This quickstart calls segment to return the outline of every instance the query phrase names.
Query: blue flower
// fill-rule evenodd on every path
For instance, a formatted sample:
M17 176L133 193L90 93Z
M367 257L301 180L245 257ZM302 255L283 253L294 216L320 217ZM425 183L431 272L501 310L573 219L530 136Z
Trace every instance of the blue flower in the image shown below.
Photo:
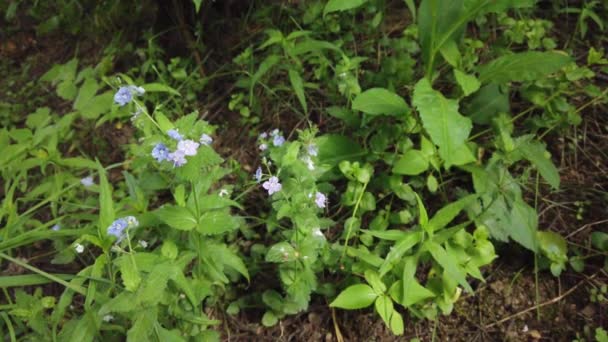
M52 226L51 229L51 230L55 231L59 231L61 228L62 227L58 224L56 224Z
M262 177L262 171L261 167L258 167L255 172L254 178L256 179L257 183L259 183L261 181Z
M177 141L181 141L183 139L181 135L179 134L178 130L174 129L171 129L167 131L167 135L171 138Z
M265 132L264 132L259 135L259 139L266 139L268 136L269 135Z
M263 188L267 190L269 195L271 195L275 193L280 191L282 189L282 185L280 184L279 180L276 176L272 176L269 180L263 183Z
M126 219L122 218L120 218L116 220L108 227L107 231L108 235L110 235L114 236L119 239L121 239L125 229L127 229L129 225Z
M316 192L315 197L315 204L320 208L325 208L326 206L327 201L326 197L323 193L319 192Z
M191 140L182 140L178 142L177 146L177 150L183 152L184 155L189 156L194 156L197 154L197 150L200 144Z
M139 226L138 220L133 216L129 216L117 219L108 227L107 231L108 235L115 236L118 240L117 242L121 241L124 238L125 230Z
M278 147L284 144L285 140L285 138L281 135L275 135L273 138L273 145L277 147Z
M133 98L134 93L139 96L143 95L146 91L141 87L136 86L132 85L127 86L121 86L115 94L114 97L114 102L121 107L131 102Z
M159 162L161 162L168 159L169 153L170 153L167 147L162 143L157 143L154 147L151 153L152 157L156 159Z
M95 184L92 176L88 176L86 177L81 179L80 182L84 187L89 187Z
M176 167L180 167L187 163L184 152L180 150L176 150L176 151L169 154L168 157L169 161L173 162L175 168Z
M131 90L128 86L123 86L119 88L119 90L115 93L114 98L114 102L120 106L123 106L131 102L133 97Z
M199 141L200 141L201 144L205 145L209 145L213 142L213 138L210 136L206 134L202 134Z

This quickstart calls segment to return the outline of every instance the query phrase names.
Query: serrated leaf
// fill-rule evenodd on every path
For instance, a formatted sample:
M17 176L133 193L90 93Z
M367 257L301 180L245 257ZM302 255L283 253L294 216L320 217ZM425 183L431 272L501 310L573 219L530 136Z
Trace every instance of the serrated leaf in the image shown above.
M119 268L121 273L121 277L123 281L123 284L127 290L132 292L136 291L139 286L141 282L141 278L138 271L136 267L131 259L127 257L122 257L124 258L119 259Z
M190 231L197 226L198 221L194 215L187 208L178 206L166 205L158 209L153 212L156 217L174 229Z
M419 112L425 129L429 134L432 140L439 148L439 154L445 162L445 167L448 168L452 165L463 165L475 161L475 158L466 145L466 141L472 128L472 124L470 119L463 116L458 112L458 102L455 100L448 100L439 92L432 89L430 82L426 79L422 79L415 86L413 98L413 103Z
M539 79L547 75L555 72L571 62L572 58L564 53L552 52L527 51L527 52L504 55L486 64L479 67L479 82L484 83L490 82L497 83L505 83L513 81L530 81Z
M384 88L373 88L363 92L356 97L352 104L353 110L357 110L370 115L382 115L403 116L409 113L409 108L405 100L396 94Z
M393 173L403 175L417 175L424 172L428 169L429 163L426 157L422 152L418 150L410 149L403 154L393 166L392 171Z
M115 297L111 299L102 306L99 311L99 315L102 316L112 312L123 313L133 311L137 308L137 303L135 300L134 294L127 292L122 292Z
M127 334L127 342L131 342L148 341L151 333L155 331L154 327L157 321L157 311L156 306L152 308L148 308L145 310L141 310L136 313L133 319L134 323L128 331Z
M369 285L363 284L357 284L349 287L342 291L335 300L330 303L330 307L336 307L340 308L353 310L354 309L359 309L367 307L371 305L377 297L376 293Z
M356 8L362 5L368 1L366 0L329 0L325 6L323 12L323 17L330 13L335 12L348 10Z
M295 249L289 243L285 242L281 242L272 246L267 252L265 260L268 262L282 263L291 261L295 260Z

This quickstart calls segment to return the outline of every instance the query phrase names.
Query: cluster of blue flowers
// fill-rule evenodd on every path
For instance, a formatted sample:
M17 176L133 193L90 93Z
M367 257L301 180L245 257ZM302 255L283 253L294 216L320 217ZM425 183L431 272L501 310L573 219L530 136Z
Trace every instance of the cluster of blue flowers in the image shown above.
M153 148L151 154L153 158L160 162L167 160L173 163L174 167L179 167L187 163L186 156L195 156L200 145L210 145L213 141L212 137L206 134L202 134L198 142L188 139L184 139L182 135L176 129L167 130L167 135L172 139L177 141L177 146L175 151L171 152L165 144L161 143L157 143Z
M269 133L264 132L259 135L258 140L260 141L259 148L262 152L268 149L270 142L275 147L280 147L285 143L285 139L282 133L278 129L274 129Z
M142 96L145 92L144 88L137 86L131 85L126 86L121 86L115 94L114 97L114 102L120 106L124 106L129 103L133 100L133 95Z
M125 216L127 217L120 218L114 221L107 229L108 234L116 237L119 243L124 237L127 229L135 228L139 226L138 220L133 216Z

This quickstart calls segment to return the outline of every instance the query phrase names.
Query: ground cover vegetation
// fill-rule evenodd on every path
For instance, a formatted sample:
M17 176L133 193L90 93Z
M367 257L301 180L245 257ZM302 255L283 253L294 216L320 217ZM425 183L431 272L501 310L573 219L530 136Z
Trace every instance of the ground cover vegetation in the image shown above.
M608 154L608 60L606 56L608 3L600 1L471 0L151 1L81 1L31 2L14 0L1 4L0 186L0 335L7 341L66 341L369 340L526 340L607 341L608 253Z

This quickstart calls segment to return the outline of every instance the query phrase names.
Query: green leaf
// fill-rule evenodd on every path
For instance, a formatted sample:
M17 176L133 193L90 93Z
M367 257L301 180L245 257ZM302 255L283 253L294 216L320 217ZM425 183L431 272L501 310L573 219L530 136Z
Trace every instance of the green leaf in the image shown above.
M335 307L352 310L355 309L359 309L367 307L371 305L377 297L376 293L369 285L363 284L357 284L349 287L342 291L334 301L330 303L330 307Z
M138 310L133 319L134 323L128 331L127 334L127 342L131 342L148 341L151 333L155 331L154 327L157 321L157 310L154 306L153 308L148 308L145 310Z
M268 251L265 259L267 262L282 263L291 261L295 260L295 256L296 252L292 245L287 242L281 242L272 246Z
M550 231L538 231L537 234L540 249L543 253L546 256L552 261L558 263L565 263L568 259L567 254L568 250L567 245L567 241L560 235L554 232Z
M323 17L330 13L339 11L343 11L353 9L359 7L368 1L366 0L329 0L325 6L323 13Z
M454 69L454 75L457 82L463 91L464 95L467 96L475 92L480 88L481 84L477 78L473 75L466 74L460 70Z
M428 225L432 231L436 231L440 229L445 228L457 215L474 200L479 196L476 195L469 195L445 206L438 211L430 220Z
M197 14L200 10L201 5L203 0L192 0L194 5L195 5L195 11Z
M415 86L413 98L413 103L420 114L424 127L430 136L432 140L439 148L439 153L445 162L447 169L452 165L462 165L475 161L475 157L466 145L466 141L472 128L472 124L470 119L462 116L458 111L458 102L455 100L448 100L439 92L432 89L430 82L426 79L422 79Z
M377 298L375 302L375 307L376 311L382 318L386 325L390 327L391 319L394 312L394 308L393 303L389 296L383 295Z
M371 285L374 290L379 295L383 294L386 290L386 287L379 275L374 271L368 269L364 272L364 276L368 284Z
M510 113L510 103L508 90L503 90L506 86L501 87L501 86L495 83L491 83L484 86L472 97L471 102L467 105L465 113L476 123L485 125L490 124L493 117L502 112L505 113Z
M559 70L564 66L572 62L572 58L564 53L530 51L528 52L519 53L508 55L504 55L486 64L479 67L479 81L482 83L494 82L495 83L505 83L513 81L530 81L537 80L547 75L555 72Z
M253 101L253 91L255 86L261 78L263 76L276 64L281 60L280 56L276 55L269 55L265 60L260 63L258 69L255 73L251 78L249 86L249 106L251 106Z
M603 232L596 231L591 233L590 240L593 246L601 251L605 251L604 252L608 251L608 234Z
M407 175L417 175L424 172L428 169L429 163L426 157L422 152L418 150L410 149L404 153L398 161L393 165L392 172L396 174Z
M121 277L123 281L123 284L127 290L132 292L136 291L139 286L141 282L141 278L138 271L131 258L123 257L117 260L118 264L121 273Z
M172 122L160 111L155 111L154 114L156 120L160 127L160 128L164 134L165 133L170 130L174 128L174 126Z
M538 251L537 231L538 223L538 216L535 210L526 203L520 198L517 198L512 205L511 213L507 218L507 225L511 227L510 234L511 238L523 246L534 252Z
M278 323L278 319L275 314L271 311L266 311L262 318L262 324L267 327L271 327L277 324Z
M169 93L177 96L181 96L179 92L171 87L164 84L158 83L150 83L140 86L147 92L154 92Z
M225 245L221 244L212 244L206 247L211 251L212 254L217 256L225 265L231 267L245 277L248 281L250 280L248 270L244 262L235 252L230 249Z
M158 209L153 212L155 216L168 225L174 229L183 230L189 231L196 227L198 222L196 218L187 208L178 206L166 205Z
M393 268L394 264L400 261L404 254L412 249L415 245L421 241L422 235L420 231L412 231L405 233L407 235L399 240L391 249L387 255L385 259L378 272L379 272L380 276L383 276L389 271Z
M237 218L224 211L217 210L204 213L200 218L198 228L197 226L197 231L203 234L208 235L215 235L220 234L231 231L239 227L239 222Z
M137 308L137 302L136 302L133 294L128 292L122 292L104 304L99 310L99 315L103 316L109 313L115 312L122 313L126 312L133 311Z
M394 310L390 320L390 324L389 325L392 332L394 334L398 336L403 335L404 331L404 324L403 319L400 313Z
M529 141L521 145L520 145L518 149L526 159L530 161L537 169L540 174L554 189L558 189L560 184L560 178L558 170L548 156L548 153L545 147L541 142L533 141Z
M403 116L409 113L409 107L403 98L388 90L383 88L373 88L363 92L356 97L352 104L352 108L370 115L384 115Z
M419 224L425 231L429 231L428 227L428 214L424 205L420 197L416 192L415 194L419 213Z
M299 73L293 69L289 69L288 76L293 89L304 111L304 113L308 113L303 83L303 81Z
M108 181L105 170L97 160L97 168L99 176L99 204L100 208L99 215L99 229L103 234L107 234L107 229L115 219L115 214L113 205L112 194L112 189Z
M465 289L469 292L473 292L471 287L466 280L466 272L455 262L455 258L449 255L443 247L431 240L426 240L425 245L433 257L433 258L444 270L448 277L455 280Z
M422 286L418 281L416 277L416 272L418 260L416 256L410 256L405 258L404 259L404 267L402 276L401 299L401 303L406 307L408 307L426 299L434 297L434 293Z

